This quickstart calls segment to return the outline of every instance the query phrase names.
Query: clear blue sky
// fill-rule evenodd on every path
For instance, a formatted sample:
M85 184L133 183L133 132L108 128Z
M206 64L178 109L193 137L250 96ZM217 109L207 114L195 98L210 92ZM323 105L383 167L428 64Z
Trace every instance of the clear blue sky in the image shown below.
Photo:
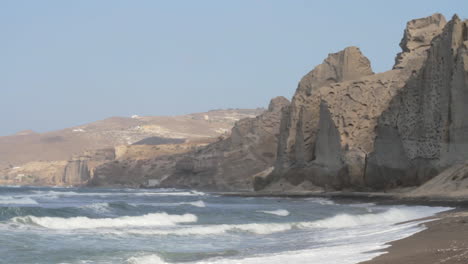
M375 72L391 69L407 21L441 11L449 20L455 12L462 18L468 18L468 4L466 0L454 1L394 1L304 1L295 0L269 1L263 0L209 1L152 1L82 0L70 1L2 0L0 4L0 135L8 135L27 128L42 132L81 124L112 116L149 115L174 115L220 108L252 108L266 106L270 98L280 95L291 97L300 78L331 53L352 45L359 46L372 63Z

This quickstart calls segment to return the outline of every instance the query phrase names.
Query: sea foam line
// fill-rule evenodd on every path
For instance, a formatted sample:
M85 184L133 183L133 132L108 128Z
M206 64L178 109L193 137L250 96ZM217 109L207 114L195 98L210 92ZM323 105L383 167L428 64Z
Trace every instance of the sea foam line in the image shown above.
M10 220L16 223L37 225L39 226L51 229L84 229L107 228L138 227L172 226L174 226L180 223L191 223L197 221L197 216L192 214L176 215L172 215L165 213L153 213L140 216L126 216L115 218L99 218L77 217L66 218L56 217L41 217L31 216L15 217Z
M179 236L202 235L219 235L230 232L247 232L260 235L266 235L296 229L331 229L338 230L342 228L364 227L369 230L373 225L378 230L383 226L387 227L398 223L429 216L442 211L448 210L450 208L434 207L432 209L412 207L413 208L392 208L384 212L375 214L365 214L355 215L343 214L319 220L308 222L272 223L227 224L211 225L178 226L173 229L142 229L114 230L106 231L113 234L122 235L130 234L137 235L174 235Z
M287 216L291 213L287 210L283 209L277 209L279 210L263 211L256 211L262 213L275 215L280 216Z
M38 204L38 202L28 197L24 197L8 196L0 196L0 204L5 205L34 205Z

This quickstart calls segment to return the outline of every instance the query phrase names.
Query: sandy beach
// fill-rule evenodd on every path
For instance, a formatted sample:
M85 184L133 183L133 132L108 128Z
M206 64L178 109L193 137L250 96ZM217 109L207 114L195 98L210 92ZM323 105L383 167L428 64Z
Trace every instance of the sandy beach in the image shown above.
M372 260L360 263L363 264L450 264L468 264L468 210L464 208L462 209L456 209L449 212L442 213L438 215L439 219L424 224L427 229L412 236L404 239L392 242L390 247L385 251L389 252Z

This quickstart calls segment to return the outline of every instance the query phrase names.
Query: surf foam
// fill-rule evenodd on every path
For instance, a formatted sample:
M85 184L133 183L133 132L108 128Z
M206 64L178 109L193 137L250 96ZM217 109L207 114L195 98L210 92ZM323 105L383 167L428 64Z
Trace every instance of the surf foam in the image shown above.
M328 218L322 220L318 220L310 223L302 223L298 225L301 227L326 228L343 228L364 225L388 223L398 223L425 217L450 209L451 208L437 207L420 207L416 206L409 208L410 207L392 208L388 210L380 213L352 215L348 214L341 214Z
M131 264L164 264L168 263L166 262L157 255L153 254L151 255L141 256L137 256L129 258L126 262L126 263Z
M5 196L0 196L0 204L5 205L33 205L38 204L38 202L28 197L23 197Z
M216 225L196 226L186 227L175 229L165 229L157 230L153 229L149 230L131 229L124 231L111 232L111 233L120 235L124 234L147 235L173 235L180 236L203 235L218 235L230 232L247 232L260 235L266 235L281 232L287 231L293 228L293 224L287 223L283 224L277 223L279 224L271 223L266 224L256 223L249 224L242 224L234 225L226 224Z
M282 209L277 209L279 210L265 211L256 211L258 212L280 216L287 216L291 213L289 211Z
M174 226L180 223L189 223L197 221L197 217L193 214L175 215L170 215L166 213L153 213L140 216L126 216L115 218L102 218L74 217L69 218L53 217L39 217L33 216L15 217L11 219L14 223L31 224L51 229L84 229L107 228L138 227L172 226Z

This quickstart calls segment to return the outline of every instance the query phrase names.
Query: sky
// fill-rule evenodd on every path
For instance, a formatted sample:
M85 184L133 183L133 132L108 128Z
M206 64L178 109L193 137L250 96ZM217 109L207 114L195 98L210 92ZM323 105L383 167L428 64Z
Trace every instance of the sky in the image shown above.
M375 73L391 69L407 21L440 12L450 19L455 12L462 18L468 18L468 5L466 0L379 1L375 0L338 1L282 0L245 0L227 1L211 0L185 1L177 0L155 1L82 0L78 1L48 0L0 0L0 137L28 129L43 132L79 125L113 116L150 115L176 115L225 108L249 108L266 107L270 99L279 95L291 98L301 77L323 61L327 54L339 51L348 46L358 46L370 60Z

